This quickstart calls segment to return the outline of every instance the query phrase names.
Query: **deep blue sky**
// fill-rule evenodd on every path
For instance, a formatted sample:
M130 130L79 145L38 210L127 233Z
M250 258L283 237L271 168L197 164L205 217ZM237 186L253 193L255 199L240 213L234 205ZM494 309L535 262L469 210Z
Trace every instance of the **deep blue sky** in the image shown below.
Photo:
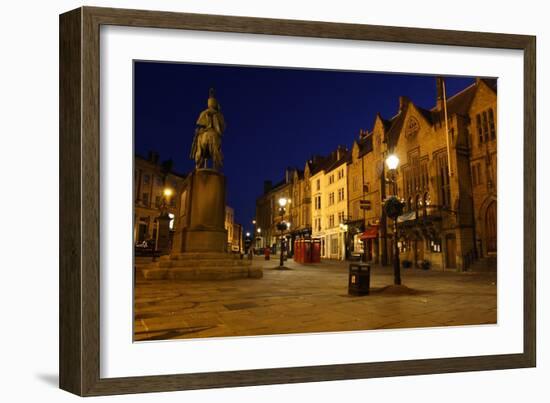
M159 151L161 160L173 159L177 171L184 173L194 169L194 162L188 158L197 117L206 106L209 88L214 87L227 124L223 139L224 166L223 171L227 178L227 203L235 209L236 221L244 225L245 231L251 229L250 222L255 214L255 200L262 193L264 180L281 181L286 167L293 166L303 169L307 159L314 154L327 154L341 144L350 147L358 135L360 128L371 130L377 111L388 119L397 113L399 95L406 95L419 106L429 108L434 107L436 92L434 76L272 68L149 62L135 62L135 152L146 157L149 150ZM472 83L474 78L446 77L447 97L449 97Z

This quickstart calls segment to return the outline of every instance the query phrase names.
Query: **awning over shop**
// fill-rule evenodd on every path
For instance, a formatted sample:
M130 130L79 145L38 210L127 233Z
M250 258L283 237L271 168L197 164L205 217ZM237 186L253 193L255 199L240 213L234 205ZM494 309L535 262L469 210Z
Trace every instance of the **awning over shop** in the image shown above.
M378 237L378 226L370 226L372 227L368 227L359 237L361 240L370 239L374 239Z

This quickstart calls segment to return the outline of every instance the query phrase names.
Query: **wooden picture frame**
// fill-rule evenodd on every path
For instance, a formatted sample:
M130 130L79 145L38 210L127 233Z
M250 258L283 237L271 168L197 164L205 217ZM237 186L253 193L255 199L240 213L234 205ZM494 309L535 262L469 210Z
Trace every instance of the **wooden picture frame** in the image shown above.
M288 383L472 371L533 367L536 363L536 312L535 308L536 230L536 198L535 77L536 41L534 36L409 28L194 14L84 7L60 15L60 346L60 388L84 396ZM523 353L497 355L331 365L119 378L100 378L99 256L100 221L99 72L100 25L113 25L309 37L510 49L518 49L524 52L524 243L523 291L524 301Z

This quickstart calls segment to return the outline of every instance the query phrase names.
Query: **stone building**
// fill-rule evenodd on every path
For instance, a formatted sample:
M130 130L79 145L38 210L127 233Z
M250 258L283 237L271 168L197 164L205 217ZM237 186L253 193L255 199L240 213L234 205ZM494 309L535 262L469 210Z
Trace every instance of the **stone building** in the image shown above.
M225 229L227 232L227 249L231 251L231 247L233 240L234 218L234 210L231 206L226 206L225 209L225 216L224 225Z
M260 231L257 238L257 245L262 248L271 248L272 252L276 252L280 246L280 237L283 236L290 240L292 228L291 216L292 208L292 180L291 171L287 170L285 177L282 181L274 185L269 181L264 181L264 193L256 200L256 226ZM283 214L281 214L278 201L281 198L285 198L290 200L290 205L286 206ZM289 224L288 229L282 232L277 229L277 225L283 221Z
M243 252L242 225L235 222L234 217L234 210L231 206L226 206L225 211L225 215L224 226L227 233L227 251L230 252L240 253Z
M273 186L270 181L266 181L263 194L256 201L256 218L262 242L261 247L269 246L276 252L281 233L277 228L277 224L284 221L290 225L289 229L283 233L289 245L288 255L293 256L294 240L301 238L318 237L321 241L321 256L336 259L343 259L345 254L344 232L339 224L344 223L348 214L346 177L347 173L346 165L349 159L349 153L345 147L340 147L326 157L314 156L307 161L303 170L292 168L287 169L284 180ZM290 200L283 216L281 216L278 201L282 196Z
M349 216L349 220L346 224L347 235L346 239L351 255L363 254L366 245L367 260L372 260L376 263L380 263L380 253L381 247L379 233L383 228L381 224L381 210L382 200L385 198L382 179L383 167L381 147L381 136L376 143L373 134L361 129L358 141L354 141L351 151L347 177ZM375 124L375 131L378 129Z
M272 242L277 239L273 228L279 220L274 210L279 194L293 195L295 204L290 210L289 221L303 222L304 229L311 225L311 237L321 239L321 257L336 259L365 252L368 260L383 264L391 264L394 242L398 243L401 259L418 266L427 261L433 269L466 270L475 264L494 265L497 251L497 179L497 92L495 80L477 79L473 84L451 97L445 99L444 80L437 78L435 104L431 109L424 109L405 97L400 97L398 112L388 120L377 114L371 131L361 130L349 153L342 147L325 157L310 158L303 172L295 169L292 181L288 179L273 187L269 186L257 202L258 220ZM384 199L394 194L404 202L404 214L398 218L398 238L393 240L393 221L385 216L383 209ZM390 177L385 161L389 154L396 155L400 161L394 177ZM303 218L303 214L309 215L310 222ZM309 189L305 186L309 177Z
M243 229L242 225L237 223L233 223L232 237L231 242L230 248L229 250L234 253L244 253L243 234Z
M160 162L159 154L154 152L150 152L147 158L135 154L134 165L134 239L134 243L139 243L149 240L155 240L157 235L157 218L160 214L160 209L164 200L164 190L169 189L173 192L167 204L167 209L171 218L170 225L171 233L173 230L177 196L177 192L180 187L181 182L185 179L185 175L179 174L173 171L171 161Z
M398 114L387 120L378 114L371 132L361 131L359 140L352 147L352 159L348 168L351 217L360 222L362 213L365 232L358 237L366 239L368 252L373 260L388 264L391 260L393 248L392 221L386 218L382 210L382 203L387 196L395 194L405 203L405 212L398 220L398 243L401 259L416 264L428 260L432 268L466 270L478 259L496 253L496 81L479 79L469 87L444 101L444 81L437 79L436 106L428 110L421 108L405 97L401 97ZM396 155L400 160L394 183L387 183L388 172L384 162L389 153ZM357 207L357 200L368 200L372 209L361 212ZM356 181L362 181L365 187L357 186ZM372 228L378 225L378 235Z
M321 240L321 258L344 259L346 256L345 233L343 226L348 219L347 165L349 161L349 152L345 147L341 146L326 158L318 167L310 179L310 184L312 191L313 206L312 211L312 238L317 238Z

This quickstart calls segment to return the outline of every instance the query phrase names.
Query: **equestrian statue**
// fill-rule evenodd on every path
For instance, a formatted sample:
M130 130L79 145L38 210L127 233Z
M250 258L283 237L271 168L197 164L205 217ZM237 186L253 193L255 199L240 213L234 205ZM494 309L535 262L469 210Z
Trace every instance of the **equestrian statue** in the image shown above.
M221 108L215 97L215 93L212 87L209 92L208 105L207 109L201 112L197 120L195 132L190 154L190 158L194 160L196 165L196 169L201 169L208 168L208 160L212 160L212 168L219 171L223 164L223 156L221 148L221 139L226 126L224 118L221 112Z

